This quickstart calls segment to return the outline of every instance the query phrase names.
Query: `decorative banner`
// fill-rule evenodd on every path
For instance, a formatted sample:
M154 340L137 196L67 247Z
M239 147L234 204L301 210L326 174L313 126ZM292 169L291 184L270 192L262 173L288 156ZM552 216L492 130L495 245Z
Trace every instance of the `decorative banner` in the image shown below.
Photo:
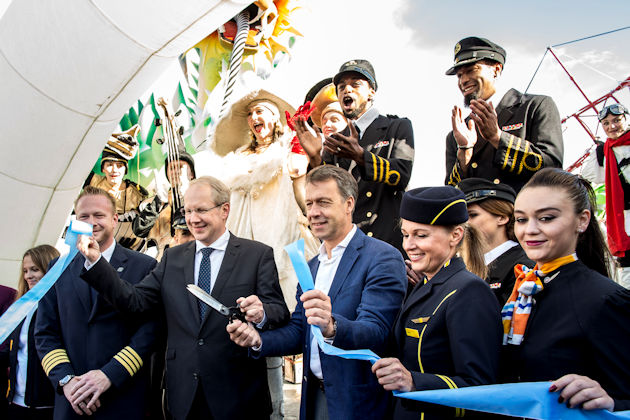
M66 235L65 242L70 248L68 254L61 256L36 285L10 306L7 310L0 318L0 343L3 343L11 333L22 321L37 305L39 301L48 291L54 284L70 263L78 252L76 245L78 237L78 235L92 236L92 225L81 221L73 220L67 230Z
M605 410L590 410L572 409L557 401L559 393L547 391L551 382L531 382L523 383L501 384L450 389L404 392L393 392L396 397L446 406L491 413L506 415L523 418L565 420L596 420L630 419L630 411L612 413ZM303 292L314 289L314 284L311 272L304 256L304 241L301 239L284 247L290 258ZM321 349L324 353L348 359L367 360L373 363L380 358L370 350L342 350L325 342L320 329L316 326L311 326L311 331L316 338Z

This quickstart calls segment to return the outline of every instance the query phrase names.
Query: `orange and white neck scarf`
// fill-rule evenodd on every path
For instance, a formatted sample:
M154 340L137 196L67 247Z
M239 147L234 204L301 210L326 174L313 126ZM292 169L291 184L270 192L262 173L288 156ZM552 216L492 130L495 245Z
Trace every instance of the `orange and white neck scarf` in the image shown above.
M543 279L547 273L552 272L562 266L578 260L576 253L553 260L539 267L537 263L533 269L531 269L521 264L514 267L516 278L515 284L512 292L501 313L504 333L503 338L503 345L511 344L514 345L520 345L523 339L527 323L531 312L532 306L533 295L543 290Z

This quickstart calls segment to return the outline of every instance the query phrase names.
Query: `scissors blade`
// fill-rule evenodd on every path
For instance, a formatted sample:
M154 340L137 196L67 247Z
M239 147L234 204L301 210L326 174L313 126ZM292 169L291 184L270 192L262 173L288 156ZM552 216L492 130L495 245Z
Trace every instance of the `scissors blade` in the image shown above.
M190 283L187 287L188 291L200 300L223 315L228 316L230 315L230 311L226 306L222 304L198 286Z

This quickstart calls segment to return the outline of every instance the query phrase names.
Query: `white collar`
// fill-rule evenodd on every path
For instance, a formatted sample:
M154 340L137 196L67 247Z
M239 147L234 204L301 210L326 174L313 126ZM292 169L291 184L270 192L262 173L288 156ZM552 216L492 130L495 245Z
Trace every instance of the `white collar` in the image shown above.
M511 240L508 240L491 250L484 254L485 264L488 265L504 253L510 249L518 245L518 243Z
M102 257L106 259L109 263L110 262L115 249L116 243L115 239L110 246L108 248L101 252Z
M356 232L357 228L354 223L353 226L349 233L344 238L341 242L332 249L331 254L331 259L335 256L337 252L345 250L351 240ZM318 258L320 261L324 261L328 260L328 257L324 243L322 242L319 249L319 254Z
M196 246L196 253L200 252L201 249L209 247L215 250L219 250L224 251L226 250L230 235L229 230L225 228L225 232L214 242L208 246L204 245L203 243L198 240L195 240Z
M354 120L355 125L359 128L360 132L360 138L364 134L367 129L372 123L379 115L379 111L377 110L375 106L371 106L365 113L361 115L358 119Z

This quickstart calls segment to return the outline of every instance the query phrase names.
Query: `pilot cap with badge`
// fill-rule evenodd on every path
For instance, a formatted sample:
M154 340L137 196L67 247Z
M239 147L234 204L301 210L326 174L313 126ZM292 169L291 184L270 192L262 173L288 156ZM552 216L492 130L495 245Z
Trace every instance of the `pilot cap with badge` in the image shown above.
M488 199L498 199L507 201L514 204L516 196L515 191L508 185L501 183L496 184L488 180L481 178L466 178L458 183L457 188L461 190L465 195L467 204L471 204Z
M506 51L500 46L484 38L474 37L470 37L460 40L454 47L454 65L446 71L445 75L455 75L458 68L485 59L490 59L504 65L506 60Z

